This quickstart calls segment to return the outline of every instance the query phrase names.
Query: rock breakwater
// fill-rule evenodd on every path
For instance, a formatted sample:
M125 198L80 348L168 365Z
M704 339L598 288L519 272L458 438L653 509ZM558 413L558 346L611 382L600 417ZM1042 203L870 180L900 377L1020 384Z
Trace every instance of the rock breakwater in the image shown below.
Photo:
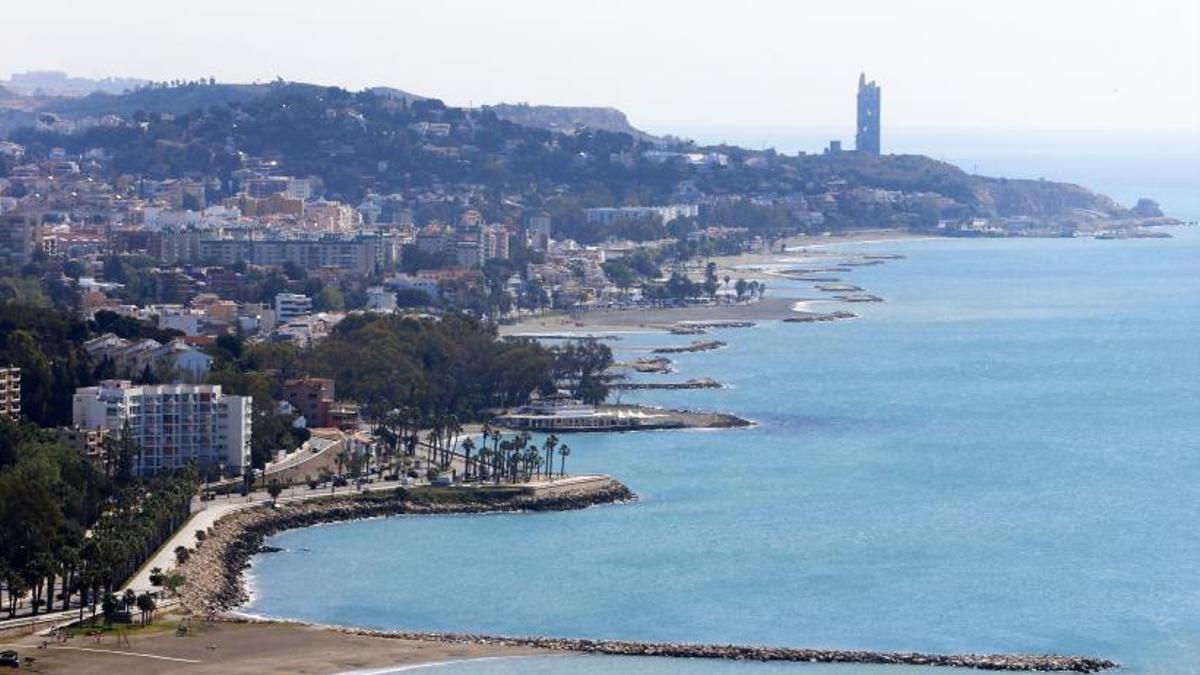
M549 637L537 636L521 637L478 634L372 630L338 626L326 626L329 630L369 637L455 644L505 647L619 656L715 659L766 662L771 661L883 665L930 666L1013 672L1057 672L1094 673L1118 667L1114 661L1090 656L1005 654L948 654L851 650L835 650L748 645L682 643ZM253 622L257 619L238 619Z
M853 319L858 318L858 315L852 312L842 311L837 311L829 313L808 313L801 316L790 317L783 320L784 322L793 323L809 323L828 322Z
M627 382L610 384L608 388L616 390L674 390L723 388L720 383L710 378L696 378L680 382L661 383L657 382L639 382L633 383Z
M653 349L651 353L658 354L691 353L696 352L711 351L726 346L725 342L714 340L708 340L704 341L696 341L689 345L685 346L663 347Z

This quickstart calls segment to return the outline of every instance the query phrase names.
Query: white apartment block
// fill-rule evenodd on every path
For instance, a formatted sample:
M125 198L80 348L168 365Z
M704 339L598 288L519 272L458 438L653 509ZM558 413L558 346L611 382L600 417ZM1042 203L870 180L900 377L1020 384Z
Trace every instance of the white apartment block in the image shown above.
M278 323L283 324L295 318L312 314L313 302L311 298L302 294L280 293L275 296L274 303L275 316Z
M127 380L105 380L98 386L79 388L73 397L73 426L80 429L107 429L119 435L128 423L132 437L143 451L135 461L135 471L140 474L149 474L184 466L193 459L202 469L223 463L227 474L239 474L250 467L251 425L251 397L224 395L220 385L135 385Z
M694 204L675 204L677 205L638 207L615 207L593 208L584 209L587 222L594 222L609 225L618 221L654 217L664 224L681 217L697 217L699 213L699 207Z

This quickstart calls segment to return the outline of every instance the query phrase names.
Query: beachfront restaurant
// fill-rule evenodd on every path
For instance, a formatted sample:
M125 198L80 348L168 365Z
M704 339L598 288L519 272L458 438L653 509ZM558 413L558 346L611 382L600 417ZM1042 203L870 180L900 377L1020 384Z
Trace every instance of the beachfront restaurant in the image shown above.
M624 410L598 410L593 406L564 395L559 394L539 399L514 411L498 416L496 420L498 424L509 428L534 431L628 430L655 426L657 416L640 411Z

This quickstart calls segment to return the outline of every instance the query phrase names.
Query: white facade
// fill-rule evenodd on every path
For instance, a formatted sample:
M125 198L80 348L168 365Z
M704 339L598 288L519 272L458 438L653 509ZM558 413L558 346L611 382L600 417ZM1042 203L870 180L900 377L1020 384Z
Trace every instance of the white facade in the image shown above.
M436 299L440 296L438 279L421 275L411 275L403 273L399 273L385 280L386 287L396 289L411 289L420 290L426 293L432 299Z
M135 472L145 474L181 467L194 460L201 468L224 464L226 473L240 473L250 467L251 426L251 397L224 395L220 385L135 385L127 380L107 380L96 386L77 389L73 399L73 425L83 429L107 429L119 434L128 422L132 439L141 447L141 455L135 459Z
M700 209L694 204L675 204L677 205L640 207L615 207L593 208L584 209L587 222L595 222L607 225L623 220L629 220L650 217L658 218L664 224L681 217L697 217Z
M312 312L312 299L301 294L281 293L275 296L275 315L278 323L285 323L295 318L308 315Z

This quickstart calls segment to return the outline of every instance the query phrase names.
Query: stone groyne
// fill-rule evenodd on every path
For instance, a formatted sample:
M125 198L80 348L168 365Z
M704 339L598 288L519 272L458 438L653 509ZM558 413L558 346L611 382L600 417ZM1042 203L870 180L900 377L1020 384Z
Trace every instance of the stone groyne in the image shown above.
M725 342L714 340L709 340L705 341L696 341L691 344L686 346L668 347L653 348L652 353L657 354L691 353L714 350L726 346Z
M675 324L674 328L679 329L719 329L742 328L752 328L758 325L752 321L729 320L693 320L679 322Z
M609 389L616 390L676 390L699 389L708 389L723 388L720 383L710 378L697 378L679 382L670 382L666 383L654 382L638 382L634 383L626 382L609 384Z
M559 487L552 483L536 487L499 485L464 488L416 488L315 498L301 502L280 504L276 509L265 506L236 511L219 520L178 570L187 579L179 594L182 607L196 614L209 615L230 610L244 604L249 598L241 577L251 557L261 550L265 538L282 531L321 524L397 515L435 515L578 510L595 505L635 500L637 496L621 483L606 476L597 476L591 479L571 478Z
M843 311L836 311L829 313L818 313L812 312L799 316L791 317L784 319L784 322L793 323L815 323L854 319L859 317L855 313Z
M327 629L347 634L379 638L467 645L479 645L618 656L715 659L766 662L770 661L881 665L928 666L1014 672L1055 672L1094 673L1118 667L1114 661L1095 657L1062 655L990 654L948 654L854 650L838 650L726 644L672 643L642 641L544 637L540 636L520 637L476 634L373 630L339 626L321 626ZM238 617L232 620L248 622L271 622L269 620Z

